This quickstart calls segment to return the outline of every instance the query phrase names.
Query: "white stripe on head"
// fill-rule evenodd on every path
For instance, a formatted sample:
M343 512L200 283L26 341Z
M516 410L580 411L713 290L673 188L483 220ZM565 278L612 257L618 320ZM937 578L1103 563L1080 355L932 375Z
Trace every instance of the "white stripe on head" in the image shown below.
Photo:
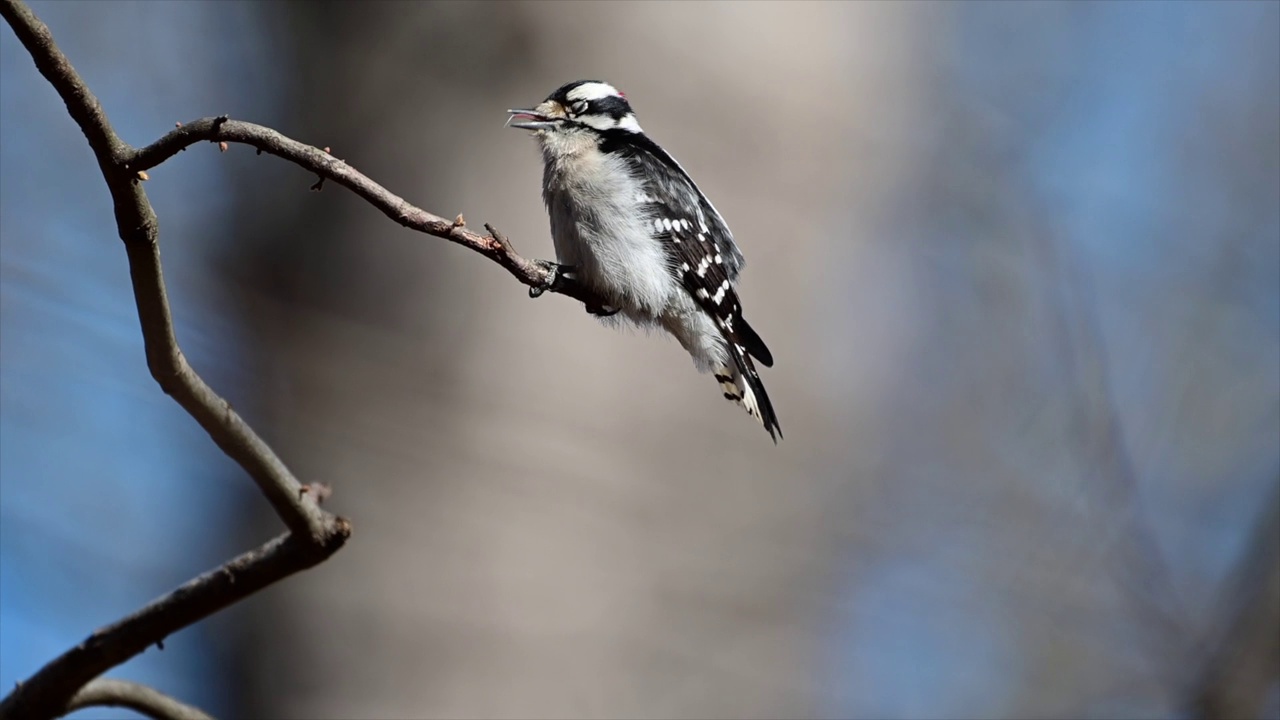
M568 99L574 101L580 100L589 101L599 100L608 97L620 97L621 93L611 85L601 82L588 82L580 85L569 91L567 94Z
M617 120L607 115L583 115L576 118L577 121L601 131L615 129L620 129L634 133L642 132L633 114L628 114Z
M579 116L575 119L581 123L602 131L612 129L616 126L614 119L607 115L598 115L588 114Z

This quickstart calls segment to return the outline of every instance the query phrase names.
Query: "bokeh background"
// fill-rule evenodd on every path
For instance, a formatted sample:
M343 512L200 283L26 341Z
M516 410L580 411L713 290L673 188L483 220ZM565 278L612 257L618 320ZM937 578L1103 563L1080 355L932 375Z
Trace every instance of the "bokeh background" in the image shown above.
M787 436L777 447L666 339L606 330L562 296L533 300L500 268L458 247L401 229L338 185L308 193L313 176L244 147L195 146L150 173L179 338L195 367L242 412L302 479L333 485L332 509L354 521L354 540L328 563L262 593L113 671L230 718L701 717L1280 717L1280 536L1280 3L120 2L32 2L129 143L147 144L178 122L225 112L324 147L424 209L497 224L526 256L551 256L533 140L503 127L506 108L533 104L568 79L605 79L628 92L647 131L683 162L728 219L748 258L742 292L748 315L778 359L764 375ZM0 33L0 682L6 690L86 634L281 529L248 479L150 379L106 190L81 134L7 26Z

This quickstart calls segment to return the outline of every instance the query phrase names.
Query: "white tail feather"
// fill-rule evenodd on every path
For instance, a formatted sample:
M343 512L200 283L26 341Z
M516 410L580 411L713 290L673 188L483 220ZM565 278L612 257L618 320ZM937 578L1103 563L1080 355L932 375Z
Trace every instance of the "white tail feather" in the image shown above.
M728 366L723 366L716 369L714 374L721 387L725 397L743 407L750 416L754 418L763 425L764 421L754 392L745 382L741 374Z

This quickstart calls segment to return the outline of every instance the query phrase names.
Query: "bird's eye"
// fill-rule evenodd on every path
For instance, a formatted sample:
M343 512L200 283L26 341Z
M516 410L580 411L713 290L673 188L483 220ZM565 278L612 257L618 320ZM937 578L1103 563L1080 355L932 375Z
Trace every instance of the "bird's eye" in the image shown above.
M585 101L577 101L572 104L571 109L573 113L578 115L585 114L588 108L588 103Z

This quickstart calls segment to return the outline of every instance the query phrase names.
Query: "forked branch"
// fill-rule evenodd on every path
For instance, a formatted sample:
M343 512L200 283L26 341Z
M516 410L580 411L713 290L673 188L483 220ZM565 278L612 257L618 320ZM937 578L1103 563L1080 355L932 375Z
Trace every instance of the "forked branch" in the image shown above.
M198 717L204 715L144 687L90 681L171 634L287 576L320 563L342 547L352 531L349 523L318 506L324 494L298 481L263 439L190 367L177 342L162 271L156 215L142 187L148 171L189 146L201 142L245 144L298 165L320 177L313 190L329 180L350 189L399 225L467 247L499 264L536 295L548 290L580 300L590 308L603 306L602 300L567 277L558 276L550 264L521 257L503 234L487 224L485 235L471 231L460 214L451 221L416 207L322 149L297 142L272 129L222 116L197 120L178 127L147 147L135 149L119 138L98 101L54 41L49 30L21 0L0 0L0 13L32 57L37 68L60 95L94 153L112 199L118 233L124 243L151 376L210 434L214 442L250 475L290 532L197 578L128 617L97 632L44 667L0 701L0 718L52 718L106 697L148 698L174 717Z

